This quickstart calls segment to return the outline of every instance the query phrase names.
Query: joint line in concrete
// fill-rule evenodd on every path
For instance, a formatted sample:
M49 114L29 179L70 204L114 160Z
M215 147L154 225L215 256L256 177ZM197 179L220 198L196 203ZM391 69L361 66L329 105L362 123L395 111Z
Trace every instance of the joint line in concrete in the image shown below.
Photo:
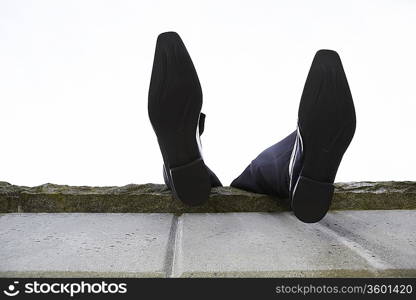
M173 215L172 222L169 234L168 244L167 248L167 252L165 262L165 269L166 277L172 277L175 261L177 242L178 229L178 225L180 216Z

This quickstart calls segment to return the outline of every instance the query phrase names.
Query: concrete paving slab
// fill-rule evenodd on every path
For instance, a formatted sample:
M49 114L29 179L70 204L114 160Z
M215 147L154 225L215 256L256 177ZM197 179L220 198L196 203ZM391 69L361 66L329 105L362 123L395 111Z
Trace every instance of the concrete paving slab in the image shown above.
M369 210L365 211L332 211L321 222L314 224L305 224L299 221L289 212L265 213L243 213L187 214L177 217L170 214L109 214L79 213L35 214L29 213L0 215L0 276L7 277L31 276L36 277L202 277L327 277L367 277L401 277L416 276L416 210Z
M181 216L178 223L175 244L175 252L172 276L185 277L280 277L303 276L313 277L332 276L337 277L360 276L416 276L416 257L413 252L415 237L414 223L411 219L416 217L416 211L378 211L350 211L343 213L330 213L322 222L315 224L304 224L297 220L292 214L287 212L273 213L188 214ZM405 270L405 262L411 260L409 267ZM400 257L392 258L395 254Z
M364 256L367 256L368 261L377 260L384 263L377 268L386 276L416 276L416 210L370 210L368 211L342 211L330 213L321 223L326 229L335 233L344 244L357 251L365 250ZM351 247L354 245L359 245L359 247Z
M6 214L0 216L0 276L6 277L24 276L47 277L106 277L165 277L170 260L168 247L173 215L169 214L84 214L80 213L34 214Z
M290 213L231 213L229 214L185 214L179 220L176 243L175 260L173 275L184 277L214 276L239 277L262 277L309 276L370 276L374 274L372 266L362 257L348 248L331 236L327 235L314 226L300 222Z

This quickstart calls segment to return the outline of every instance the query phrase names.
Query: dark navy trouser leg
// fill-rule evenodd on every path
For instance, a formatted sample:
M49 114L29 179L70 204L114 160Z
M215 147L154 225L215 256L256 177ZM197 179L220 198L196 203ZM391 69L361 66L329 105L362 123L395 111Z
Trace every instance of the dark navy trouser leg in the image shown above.
M242 173L242 174L231 183L231 186L252 192L273 195L282 198L289 198L289 163L297 135L296 130L293 133L274 145L268 148L258 155Z

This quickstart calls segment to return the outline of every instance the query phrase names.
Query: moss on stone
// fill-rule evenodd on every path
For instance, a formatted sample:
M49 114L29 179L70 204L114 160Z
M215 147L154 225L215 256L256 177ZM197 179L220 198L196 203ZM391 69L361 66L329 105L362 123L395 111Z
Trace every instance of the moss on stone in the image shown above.
M252 193L230 187L223 187L213 188L209 201L204 205L196 207L190 207L173 198L170 191L163 184L131 184L119 187L115 186L101 187L57 185L49 183L34 187L18 186L4 182L0 182L0 213L21 212L98 212L167 213L181 214L187 212L268 212L289 210L286 199L280 199L261 194ZM350 209L416 209L416 182L391 182L363 182L337 183L331 209L335 210Z

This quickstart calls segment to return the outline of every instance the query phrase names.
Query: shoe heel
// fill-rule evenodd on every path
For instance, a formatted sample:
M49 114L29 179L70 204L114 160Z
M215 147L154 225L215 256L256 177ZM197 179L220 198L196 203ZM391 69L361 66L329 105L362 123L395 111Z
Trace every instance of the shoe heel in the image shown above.
M191 206L195 206L203 204L208 200L211 188L210 178L206 167L202 159L200 158L188 164L170 169L170 175L173 183L172 189L174 196L186 204Z
M295 215L300 220L306 223L314 223L320 221L325 216L328 211L333 198L334 188L332 183L319 182L302 176L300 176L296 184L292 198L291 205Z

